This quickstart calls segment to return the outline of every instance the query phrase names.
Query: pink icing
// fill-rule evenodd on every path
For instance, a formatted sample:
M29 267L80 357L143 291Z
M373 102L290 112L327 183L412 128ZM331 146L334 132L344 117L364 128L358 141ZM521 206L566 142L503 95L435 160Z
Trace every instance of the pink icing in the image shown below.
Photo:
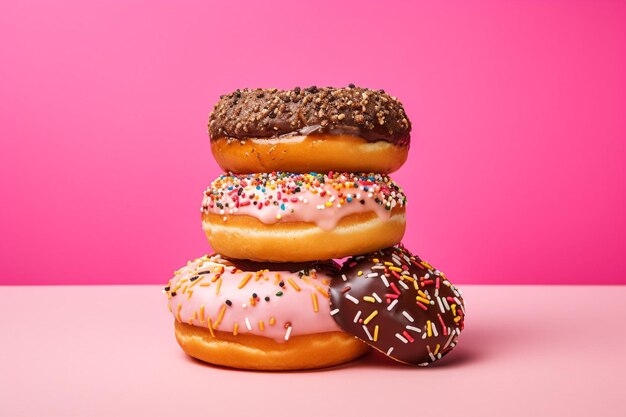
M354 214L373 212L383 221L390 220L391 210L397 206L404 207L405 197L401 189L387 177L379 174L330 174L322 176L318 174L290 174L286 176L276 176L275 174L223 175L213 182L204 195L202 207L203 212L218 214L227 222L229 215L246 215L254 217L266 224L281 222L306 222L313 223L325 230L332 230L342 218ZM294 184L296 180L304 183L298 191L294 191ZM315 181L323 177L324 182Z
M254 271L242 271L232 267L230 263L217 255L203 257L192 261L175 273L175 277L171 279L166 290L170 310L176 319L184 323L207 328L209 317L216 331L232 332L237 322L239 334L246 333L272 338L278 342L284 342L286 337L334 331L341 331L330 315L330 303L327 297L328 287L331 277L321 271L310 270L310 275L301 277L298 272L278 271L267 271L258 274ZM253 292L257 294L257 298L253 306L251 302ZM250 274L252 275L241 289L242 281ZM314 311L313 296L317 301L317 312ZM299 287L298 292L290 282L289 278ZM221 309L224 309L223 318L219 319ZM218 282L221 278L221 284L217 295ZM209 274L197 274L208 270ZM198 276L193 282L189 279ZM262 320L264 329L260 330ZM276 321L271 324L272 316ZM227 299L232 304L227 306ZM282 281L284 286L278 284Z

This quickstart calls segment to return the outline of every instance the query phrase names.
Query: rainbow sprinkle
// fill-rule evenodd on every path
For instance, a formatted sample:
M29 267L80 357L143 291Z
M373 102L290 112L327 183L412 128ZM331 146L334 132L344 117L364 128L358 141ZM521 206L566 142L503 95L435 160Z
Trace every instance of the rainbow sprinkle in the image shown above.
M280 220L286 215L297 211L300 206L309 204L309 200L302 195L306 192L322 198L323 203L315 206L320 210L332 207L340 208L352 204L365 204L366 200L372 201L390 211L395 207L405 207L406 197L402 189L387 175L372 173L337 173L331 172L327 174L313 173L300 174L283 172L272 173L236 174L225 173L219 176L205 191L201 211L217 213L225 217L230 214L236 214L241 207L254 206L259 210L273 210L275 219Z

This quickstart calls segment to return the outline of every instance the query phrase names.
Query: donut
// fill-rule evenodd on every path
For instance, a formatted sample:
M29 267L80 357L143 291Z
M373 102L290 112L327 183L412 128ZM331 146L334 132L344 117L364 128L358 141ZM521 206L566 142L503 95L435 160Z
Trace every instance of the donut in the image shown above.
M340 364L356 358L368 351L369 347L353 336L343 332L331 317L328 296L329 283L338 271L338 265L332 261L309 263L264 264L223 258L219 255L204 255L176 271L164 290L168 300L168 306L174 317L176 339L185 353L192 357L212 364L243 369L268 370L289 370L319 368Z
M208 126L212 152L219 165L227 172L243 173L285 171L300 173L337 171L390 173L400 168L407 159L409 147L411 124L400 101L381 90L372 90L351 85L347 88L295 88L291 90L265 89L240 89L221 97L211 113Z
M375 251L398 243L405 232L405 208L406 198L401 188L386 175L378 174L332 173L325 174L313 173L301 174L278 172L274 173L239 174L224 174L217 178L205 192L201 208L203 229L214 251L230 258L278 262L299 262L338 258Z
M340 327L396 361L416 365L425 366L440 359L451 351L457 343L457 339L464 327L465 305L459 290L447 280L444 274L408 251L402 245L393 247L363 256L352 257L344 263L340 272L341 278L333 280L330 287L331 305L331 314Z

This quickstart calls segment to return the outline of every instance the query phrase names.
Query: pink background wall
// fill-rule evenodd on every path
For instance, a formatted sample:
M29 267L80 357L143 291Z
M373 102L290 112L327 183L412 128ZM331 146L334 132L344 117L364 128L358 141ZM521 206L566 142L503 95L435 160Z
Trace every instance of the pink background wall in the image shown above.
M233 1L169 3L149 1L94 2L66 1L0 2L0 283L164 283L182 263L209 250L200 227L199 208L202 191L219 170L211 158L205 124L211 107L221 94L243 86L345 85L352 83L386 90L401 99L414 123L413 144L408 164L394 176L410 195L407 245L461 283L626 283L626 169L626 1L508 1L384 2L382 9L365 2L317 2L282 1L264 6Z

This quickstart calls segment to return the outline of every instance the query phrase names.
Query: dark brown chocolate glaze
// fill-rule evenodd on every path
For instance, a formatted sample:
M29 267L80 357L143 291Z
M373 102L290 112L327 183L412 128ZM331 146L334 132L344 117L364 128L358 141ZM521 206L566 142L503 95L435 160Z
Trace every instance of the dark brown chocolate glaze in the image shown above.
M394 247L362 256L352 257L345 262L338 278L334 278L330 286L331 314L340 327L395 360L413 365L427 365L441 358L452 350L464 325L465 307L460 293L445 277L442 273L406 250L401 244Z
M273 138L286 135L323 133L328 134L349 134L358 136L368 141L386 141L399 146L409 146L411 124L400 101L381 90L373 90L351 86L347 88L313 87L302 89L298 87L291 90L267 89L240 89L221 97L210 115L208 129L212 140L223 138L242 140L248 138Z
M329 260L306 262L286 262L282 263L260 262L242 259L235 259L224 257L222 257L238 269L242 271L246 271L255 272L264 270L277 271L300 272L302 276L308 276L310 271L316 270L315 271L327 273L330 276L336 276L340 268L338 264L333 260Z

